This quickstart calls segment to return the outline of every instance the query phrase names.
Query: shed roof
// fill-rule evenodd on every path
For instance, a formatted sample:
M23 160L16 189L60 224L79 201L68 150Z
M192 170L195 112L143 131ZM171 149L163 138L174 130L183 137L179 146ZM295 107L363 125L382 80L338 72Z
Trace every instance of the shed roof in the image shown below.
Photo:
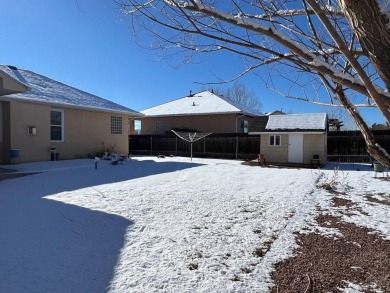
M99 111L103 111L127 114L135 117L142 116L142 114L136 111L102 98L67 85L28 70L20 69L12 66L0 65L0 71L4 73L9 77L27 87L27 91L20 93L8 94L0 96L0 100L16 100L53 105L65 107L76 108Z
M263 114L226 98L206 90L195 94L193 94L159 105L141 111L146 117L151 116L177 116L200 115L223 114L232 114L234 113L243 114L254 117L263 115Z
M273 131L278 130L321 130L325 130L327 125L327 113L312 113L310 114L299 114L277 115L270 115L265 129Z

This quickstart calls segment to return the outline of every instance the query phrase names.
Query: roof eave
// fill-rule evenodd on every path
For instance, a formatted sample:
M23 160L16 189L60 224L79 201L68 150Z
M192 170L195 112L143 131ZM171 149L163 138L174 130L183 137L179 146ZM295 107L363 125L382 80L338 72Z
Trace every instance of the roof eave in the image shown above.
M258 115L243 112L239 111L232 111L230 112L217 112L197 113L184 113L176 114L172 113L168 114L158 114L152 115L144 114L145 119L146 118L153 117L168 117L177 116L175 117L192 116L211 115L222 115L237 114L241 114L245 116L256 117L262 116L261 114L257 116Z
M271 134L288 134L292 133L297 134L326 134L326 131L324 130L271 130L273 131L267 130L269 131L263 131L255 132L257 131L249 132L247 133L250 135L254 135Z
M77 109L91 111L102 112L111 113L122 114L127 115L133 117L143 117L144 115L143 113L137 112L121 110L102 108L83 106L67 104L42 101L36 101L28 99L10 97L4 96L0 96L0 100L5 101L19 101L34 104L49 105L47 106L62 108Z

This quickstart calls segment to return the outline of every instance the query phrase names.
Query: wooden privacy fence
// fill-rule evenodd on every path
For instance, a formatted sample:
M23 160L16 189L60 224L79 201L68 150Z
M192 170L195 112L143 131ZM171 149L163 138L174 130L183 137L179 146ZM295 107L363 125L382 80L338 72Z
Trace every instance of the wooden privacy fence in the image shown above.
M260 147L260 136L250 136L246 134L212 134L193 143L193 156L198 157L228 158L235 159L252 159L257 158ZM156 155L190 156L190 143L179 138L173 134L167 134L163 135L133 135L129 136L129 153L133 154Z
M257 158L260 148L260 138L258 135L250 136L246 134L237 134L212 134L193 143L193 156L198 157L229 158L234 159L253 159ZM366 150L366 145L364 139L359 131L335 131L328 133L327 142L327 147L328 161L349 162L372 162ZM168 134L164 135L131 135L129 138L129 153L133 154L156 155L190 156L190 143L179 138L173 134ZM390 130L378 130L373 132L375 138L381 147L382 147L390 154Z
M361 133L358 131L334 131L328 133L327 145L328 161L349 162L371 162L371 159L366 150L366 144ZM390 130L374 130L373 133L377 143L389 153L390 153Z

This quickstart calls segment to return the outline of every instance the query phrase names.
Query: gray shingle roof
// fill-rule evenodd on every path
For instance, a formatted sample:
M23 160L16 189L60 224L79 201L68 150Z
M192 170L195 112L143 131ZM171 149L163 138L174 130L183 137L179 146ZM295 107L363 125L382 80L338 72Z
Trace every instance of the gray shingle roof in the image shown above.
M5 100L17 100L54 105L59 106L77 108L126 114L137 117L143 115L136 111L99 97L51 79L28 70L20 69L3 65L0 65L0 70L15 80L23 84L29 88L26 92L0 96L0 99Z
M269 119L265 129L270 131L283 130L305 130L303 131L312 130L326 130L327 124L327 113L314 113L312 114L299 114L277 115L273 115L269 116Z

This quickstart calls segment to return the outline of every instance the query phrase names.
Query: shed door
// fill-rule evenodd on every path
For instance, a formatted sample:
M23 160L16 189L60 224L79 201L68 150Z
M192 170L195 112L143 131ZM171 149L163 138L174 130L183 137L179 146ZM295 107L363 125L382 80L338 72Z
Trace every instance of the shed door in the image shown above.
M289 134L288 155L288 162L291 163L303 163L303 134Z

